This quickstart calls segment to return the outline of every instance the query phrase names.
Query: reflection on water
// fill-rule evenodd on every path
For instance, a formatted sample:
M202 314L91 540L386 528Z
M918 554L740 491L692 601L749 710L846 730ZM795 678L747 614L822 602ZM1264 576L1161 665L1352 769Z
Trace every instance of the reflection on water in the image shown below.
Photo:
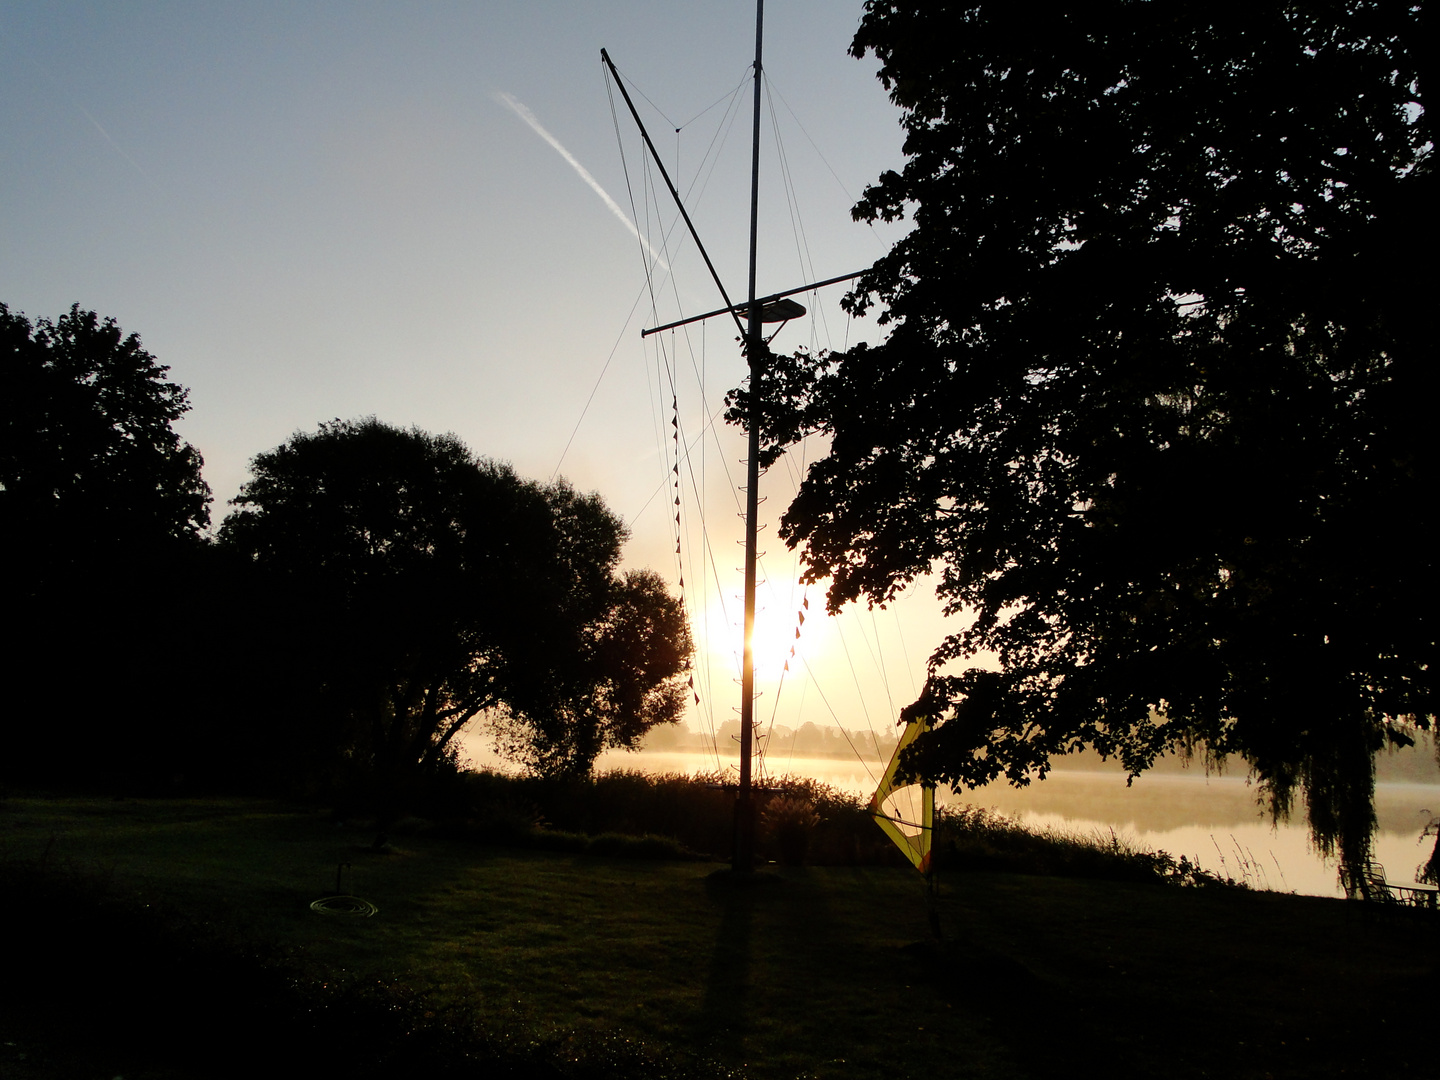
M1303 807L1298 807L1295 822L1272 827L1257 801L1257 789L1241 777L1207 776L1200 772L1142 774L1129 788L1119 773L1057 770L1025 789L1014 789L1002 783L971 791L937 793L937 803L992 807L1032 825L1122 837L1143 848L1187 856L1207 869L1244 880L1257 887L1322 896L1342 896L1335 867L1313 851L1303 824ZM1440 813L1440 787L1424 784L1380 784L1377 788L1378 834L1375 853L1393 881L1408 882L1429 854L1431 840L1420 843L1419 836L1430 812ZM818 780L839 789L869 797L885 767L882 763L839 759L795 757L781 771ZM615 753L603 754L596 769L634 769L650 773L710 773L717 770L714 755L678 752ZM495 764L477 741L466 745L477 764Z
M1322 859L1311 846L1300 806L1292 822L1273 827L1257 799L1257 790L1241 778L1180 775L1142 776L1127 790L1123 777L1102 773L1057 771L1024 791L996 785L952 799L998 808L1033 825L1073 829L1108 836L1111 830L1143 847L1187 856L1207 869L1245 881L1257 887L1324 896L1342 896L1334 862ZM1429 840L1422 846L1419 836L1431 808L1440 808L1440 789L1431 786L1398 784L1377 786L1377 810L1381 828L1376 839L1376 858L1384 864L1391 880L1408 882L1429 853Z

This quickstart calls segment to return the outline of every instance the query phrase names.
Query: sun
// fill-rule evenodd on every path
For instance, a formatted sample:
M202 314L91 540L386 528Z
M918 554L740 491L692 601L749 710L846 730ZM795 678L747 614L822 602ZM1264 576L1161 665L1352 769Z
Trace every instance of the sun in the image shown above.
M796 588L793 602L787 594L758 597L753 646L757 677L768 680L779 677L792 657L792 650L809 661L815 659L822 643L824 622L822 605L812 603L807 608L802 591ZM717 662L733 666L735 677L739 678L743 632L743 609L738 598L724 607L713 602L696 624L697 644Z

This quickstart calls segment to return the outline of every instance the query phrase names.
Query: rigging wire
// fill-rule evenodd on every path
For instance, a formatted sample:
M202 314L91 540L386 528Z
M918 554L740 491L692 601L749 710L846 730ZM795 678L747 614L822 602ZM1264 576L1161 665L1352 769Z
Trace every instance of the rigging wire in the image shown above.
M795 243L799 271L802 280L816 280L817 276L791 168L789 156L781 131L768 85L766 91L778 164L790 219L792 236ZM810 331L812 347L817 344L822 328L826 340L829 340L828 320L825 311L812 292Z
M732 90L722 95L709 105L680 125L676 126L675 130L677 134L710 111L717 105L728 98L733 99L750 79L753 62L747 66L739 82Z
M773 91L813 149L848 200L853 204L859 201L850 191L785 98L773 75L767 72L768 77L766 81L767 93ZM875 228L873 222L868 222L869 232L884 249L888 250L890 245L881 238Z
M678 395L673 361L669 358L663 342L656 342L656 369L657 381L662 371L667 377L671 394L672 413L671 418L673 450L673 461L667 460L667 474L674 477L674 509L676 570L682 610L689 611L684 585L684 568L682 510L680 491L680 437ZM605 72L607 95L620 151L633 220L645 222L647 235L653 235L654 231L651 227L651 209L656 201L649 196L652 189L649 168L642 168L641 174L645 184L645 213L643 217L636 211L634 189L620 131L608 67ZM658 311L656 300L653 267L641 243L641 259L645 274L645 283L640 295L650 294L652 313ZM694 679L693 660L686 678L697 709L702 702ZM668 253L670 232L680 215L677 213L670 229L663 230L661 248ZM712 733L711 742L713 743L713 712L708 718ZM652 416L659 416L652 397ZM699 710L703 721L707 718L707 711ZM649 157L642 152L642 165ZM674 282L673 272L666 275ZM640 302L637 296L635 307Z
M766 735L767 747L769 738L773 735L786 676L790 669L790 660L795 657L798 643L801 639L805 616L809 608L808 584L802 590L801 604L796 613L796 624L794 632L794 643L790 645L789 655L784 663L777 688ZM792 566L792 572L788 578L793 582L799 579L799 554L797 550ZM793 480L795 470L788 453L783 458ZM802 439L801 446L802 460L809 441ZM792 603L794 596L793 584L790 591ZM791 758L793 760L794 743L792 739Z
M652 403L652 412L657 424L657 435L667 443L665 453L666 477L630 522L636 521L667 485L674 492L677 568L684 596L684 566L696 564L692 547L690 556L685 555L685 545L694 544L681 516L693 513L699 525L700 565L707 564L712 575L723 621L728 626L728 607L714 548L714 539L707 520L707 488L701 479L707 474L709 442L715 442L729 489L738 506L740 497L729 468L729 459L719 439L721 409L710 409L706 384L708 370L705 364L707 336L702 323L698 346L687 328L682 342L672 333L668 346L657 334ZM647 236L661 235L660 243L654 249L663 252L665 271L663 278L656 274L655 260L640 248L647 281L632 306L631 318L645 294L649 293L652 312L658 312L659 292L663 290L670 293L675 304L683 311L685 306L679 294L677 277L671 269L675 262L671 249L671 234L682 216L677 212L671 217L668 227L655 215L659 209L658 186L653 179L651 155L642 149L640 174L645 214L634 214L635 221L644 221ZM676 173L679 178L679 163L682 146L681 131L725 102L725 107L686 189L687 200L702 198L716 172L721 157L740 112L738 105L740 93L751 74L747 66L747 72L735 89L719 98L682 125L676 126ZM813 276L813 259L786 147L779 133L778 113L768 84L766 92L778 160L797 258L802 270ZM684 431L678 399L681 389L679 371L681 347L685 352L698 388L705 420L698 434L692 436ZM875 774L831 703L805 654L792 645L790 654L804 664L805 677L800 684L801 708L812 684L854 756L874 782ZM701 718L709 722L711 746L719 766L719 748L713 713L714 698L711 665L707 663L700 667L700 680L711 711L701 710ZM842 631L838 632L869 730L871 745L878 750L880 745L863 692L855 660ZM812 300L811 345L816 348L831 335L825 313L817 298ZM779 677L768 727L759 743L763 749L774 734L789 665L788 660ZM861 632L873 661L883 665L884 652L880 647L879 629L872 611L871 621L876 638L874 647L862 628ZM797 642L809 606L808 587L801 591L796 623ZM814 148L815 144L777 87L775 94ZM894 712L894 701L888 678L882 666L881 676L888 710ZM610 81L607 74L607 91L610 95L612 118L624 154ZM635 208L635 193L628 161L625 166L626 180L633 214ZM789 455L785 455L786 467L797 484L796 465ZM693 491L689 501L684 501L682 479L687 479ZM669 118L637 87L637 93L669 122ZM844 186L824 155L819 156L844 191ZM700 603L707 613L709 603L708 589L702 589ZM662 432L664 411L669 412L670 430L668 435ZM848 312L845 327L845 345L847 349L851 320ZM698 707L701 695L692 676L691 685ZM791 601L794 605L796 574L791 574ZM765 749L757 754L763 774ZM791 740L791 757L793 761L797 741ZM667 393L670 399L668 411L662 402Z
M704 484L697 481L694 474L694 443L687 449L686 464L700 524L700 558L702 581L707 560L716 582L716 592L722 619L728 619L728 610L720 586L718 568L715 563L706 514L708 491ZM723 770L714 718L714 682L711 667L707 662L703 668L702 678L710 705L702 720L709 733L709 746L715 762L714 774L719 775ZM698 380L702 405L706 405L704 376L708 337L703 326L699 328L701 361L699 365ZM713 430L715 419L713 415L708 417L697 439L700 456L700 478L706 475L705 456L708 443L706 433ZM709 588L701 589L701 624L707 626L710 614ZM687 327L685 337L694 369L694 345Z
M634 79L626 76L626 80L630 87L646 101L665 120L668 125L673 125L673 121L639 86ZM619 72L618 65L615 70Z
M814 673L807 658L801 652L798 657L811 677L809 681L821 698L825 706L856 758L865 769L868 777L872 784L876 782L875 774L871 770L868 763L855 746L850 734L841 721L833 706L814 677Z
M898 611L892 610L891 614L894 620L896 634L899 640L902 656L908 656L908 649L905 643L902 626ZM920 695L920 687L916 686L914 668L907 664L905 668L910 684L910 691L912 698L917 699Z
M875 610L872 606L869 610L875 643L873 653L878 673L879 672L885 693L888 710L892 713L896 713L894 701L890 687L887 668L885 664L878 625L876 619Z
M856 692L871 738L877 742L870 710L865 700L857 669L844 634L843 628L837 622L836 629L836 635L840 641L849 667L852 679L855 684Z
M807 238L805 234L797 196L784 141L781 137L773 103L767 90L767 102L771 119L773 141L787 209L789 214L792 237L795 243L799 272L802 280L815 279L813 260L810 256Z
M717 579L717 589L720 589L719 595L722 603L722 612L726 611L723 601L724 592L719 583L718 567L714 566L713 547L709 540L709 531L704 519L702 510L702 549L709 552L711 565ZM675 416L678 417L678 396L673 392L677 389L673 364L673 360L667 359L664 363L665 370L667 371L672 392L672 404ZM646 196L647 214L645 218L648 225L649 219L649 208L651 204L648 193L654 188L647 168L644 174L646 181ZM676 304L683 310L684 306L678 292L678 283L673 273L668 275L675 297ZM687 351L690 357L692 369L696 367L694 359L695 353L694 344L688 335L690 330L686 329L686 337ZM673 349L667 351L661 343L657 351L657 376L660 363L659 356L673 357L675 353ZM694 481L693 474L693 462L687 454L687 472L691 472L695 490L704 492L704 485ZM705 397L705 381L703 375L697 371L697 375L701 391L702 403ZM667 231L661 245L662 250L669 254L669 235ZM652 290L652 311L656 310L657 306L654 301L654 295ZM648 163L651 159L650 155L646 154L641 158ZM702 167L706 158L712 156L708 150L706 155L702 159ZM716 137L712 137L710 147L715 147ZM729 479L728 464L726 468L727 479ZM713 732L713 715L710 724ZM678 155L678 131L677 133L677 159ZM679 449L678 444L676 450L678 459ZM694 183L692 182L690 190L694 189ZM718 745L716 749L718 766ZM710 168L713 173L713 160ZM676 222L681 215L677 213ZM652 410L655 405L652 398ZM709 403L705 403L707 412ZM713 158L718 161L718 154ZM727 114L733 110L727 109ZM702 682L706 681L702 675ZM731 485L733 491L733 479ZM679 431L678 426L674 429ZM707 423L707 427L712 426ZM704 475L702 468L702 476Z
M638 292L625 322L608 355L548 480L554 481L586 417L600 386L629 327L641 299L646 295L647 291L651 292L653 309L652 267L649 259L644 258L644 243L640 238L637 231L637 240L640 244L646 280ZM626 158L608 72L605 71L605 80L612 120L621 154L622 170L625 176L633 220L638 220L632 188L631 190L628 162Z
M694 177L685 192L686 201L693 205L702 200L717 166L723 155L723 150L740 115L740 93L749 78L749 67L747 73L730 95L730 102L713 135Z
M643 284L638 292L625 321L595 381L577 420L549 478L550 483L554 481L580 429L620 345L631 325L640 302L646 294L646 288Z

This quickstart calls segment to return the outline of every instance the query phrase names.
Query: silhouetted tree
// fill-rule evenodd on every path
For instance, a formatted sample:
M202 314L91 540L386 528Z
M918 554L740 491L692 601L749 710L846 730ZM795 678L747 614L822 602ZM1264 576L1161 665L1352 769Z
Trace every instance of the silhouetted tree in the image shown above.
M634 749L650 728L680 719L686 705L687 690L680 676L690 668L691 636L683 608L654 571L635 570L609 582L606 607L598 615L576 625L549 660L530 669L545 676L524 687L510 701L499 743L512 755L542 774L588 774L598 754L608 748Z
M596 495L580 495L562 481L545 486L522 480L507 466L476 458L456 437L394 427L372 419L327 423L259 456L219 534L222 545L270 575L269 596L278 603L281 678L309 754L338 753L375 775L388 793L407 777L439 765L463 726L483 715L506 732L509 748L547 770L588 769L600 748L630 744L651 726L678 718L678 680L689 659L689 635L677 604L653 575L615 576L625 529Z
M0 730L0 768L11 778L148 784L182 770L182 734L196 707L195 632L181 632L203 572L202 530L208 525L210 492L201 476L201 454L181 440L171 425L189 409L186 389L166 380L166 368L114 322L74 306L57 320L30 320L0 303L0 555L5 569L3 606L11 635L1 662L8 700Z
M83 552L147 549L171 539L195 540L209 523L210 492L202 477L200 453L181 440L171 425L188 411L188 391L164 378L168 368L159 364L134 333L125 336L115 321L75 307L54 322L41 318L34 323L0 303L0 353L3 357L3 391L0 395L0 512L7 543L30 545L40 564L54 569L58 558L76 558Z
M903 112L906 164L865 191L856 219L913 220L913 230L865 275L847 305L858 314L878 304L890 337L880 346L774 359L760 387L768 457L808 430L830 436L783 521L782 536L803 548L811 580L832 576L828 603L884 602L933 566L950 612L974 617L936 650L921 709L943 719L912 760L926 775L967 784L1044 775L1052 756L1090 745L1138 772L1175 747L1244 756L1280 816L1303 791L1315 842L1353 866L1367 854L1373 829L1373 754L1434 719L1436 655L1433 261L1435 192L1432 129L1422 102L1433 62L1423 5L1363 0L1287 5L1109 0L1034 11L1014 4L868 1L851 53L879 57L879 77ZM940 671L992 652L1000 670Z

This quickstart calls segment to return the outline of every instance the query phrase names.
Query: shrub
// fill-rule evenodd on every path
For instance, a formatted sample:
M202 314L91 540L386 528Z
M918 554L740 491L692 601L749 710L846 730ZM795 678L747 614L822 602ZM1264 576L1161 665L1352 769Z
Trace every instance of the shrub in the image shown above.
M807 798L791 795L782 795L766 803L761 815L762 828L774 842L780 856L780 861L786 865L796 866L804 864L812 833L821 819L814 806Z

